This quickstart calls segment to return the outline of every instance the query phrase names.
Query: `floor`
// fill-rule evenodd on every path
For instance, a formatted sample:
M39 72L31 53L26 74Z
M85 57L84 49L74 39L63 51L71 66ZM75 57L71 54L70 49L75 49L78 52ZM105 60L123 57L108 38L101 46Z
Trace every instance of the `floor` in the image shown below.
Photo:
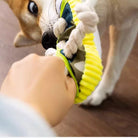
M75 105L73 107L63 121L59 125L54 128L57 133L57 135L62 136L138 136L138 40L137 38L135 45L129 58L124 68L119 81L118 82L114 91L114 94L99 107L86 107ZM6 4L2 1L0 1L0 32L1 30L0 37L0 86L2 82L10 67L13 62L18 60L24 57L30 53L36 53L40 55L44 55L44 51L40 44L32 47L18 48L13 47L13 41L15 36L19 30L19 26L17 21L15 17L11 11ZM102 46L103 44L103 55L107 55L108 49L108 34L107 32L103 39ZM103 56L103 62L105 66L106 60L106 56Z

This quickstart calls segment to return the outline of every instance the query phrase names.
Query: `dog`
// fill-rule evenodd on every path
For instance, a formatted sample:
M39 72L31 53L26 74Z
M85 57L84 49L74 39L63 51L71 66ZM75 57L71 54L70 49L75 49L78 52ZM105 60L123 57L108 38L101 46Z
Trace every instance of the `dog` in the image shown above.
M138 30L138 0L97 0L94 8L87 6L94 0L83 0L83 4L76 7L76 11L82 22L82 25L85 33L90 30L92 32L94 32L98 21L99 21L98 26L100 36L101 38L103 34L109 27L110 35L110 48L108 56L107 63L102 79L100 83L94 92L87 99L83 104L86 105L92 105L96 106L101 104L107 97L107 95L111 95L117 82L119 78L124 65L132 49L137 36ZM56 44L56 37L54 36L59 36L64 30L67 24L65 20L59 17L59 4L56 4L61 0L5 0L9 5L18 19L20 24L21 30L15 38L14 43L16 47L29 46L33 45L37 43L41 43L47 48L54 47ZM81 15L84 13L90 13L90 20L92 24L88 24L89 20L86 23L83 19L85 18ZM70 51L67 46L70 45L70 40L68 44L69 45L65 45L66 49L67 49L66 54L69 54L69 56L77 51L76 50ZM85 8L81 7L85 6Z

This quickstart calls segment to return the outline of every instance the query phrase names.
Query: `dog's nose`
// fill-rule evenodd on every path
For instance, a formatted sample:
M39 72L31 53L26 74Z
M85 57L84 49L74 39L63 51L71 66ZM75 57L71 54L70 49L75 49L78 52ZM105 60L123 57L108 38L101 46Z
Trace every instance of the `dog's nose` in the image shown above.
M42 37L42 44L45 49L52 48L56 48L56 45L57 39L54 34L55 33L49 32L45 32Z

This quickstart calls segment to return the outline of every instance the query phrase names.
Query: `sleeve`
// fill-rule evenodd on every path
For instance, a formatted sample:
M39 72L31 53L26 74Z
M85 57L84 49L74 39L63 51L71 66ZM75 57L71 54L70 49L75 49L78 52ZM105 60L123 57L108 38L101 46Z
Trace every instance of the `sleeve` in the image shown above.
M28 136L35 137L39 136L48 137L52 137L56 136L54 132L46 121L35 111L30 107L24 103L23 103L20 101L10 98L7 97L1 94L0 95L0 137L3 136L23 136L21 137Z

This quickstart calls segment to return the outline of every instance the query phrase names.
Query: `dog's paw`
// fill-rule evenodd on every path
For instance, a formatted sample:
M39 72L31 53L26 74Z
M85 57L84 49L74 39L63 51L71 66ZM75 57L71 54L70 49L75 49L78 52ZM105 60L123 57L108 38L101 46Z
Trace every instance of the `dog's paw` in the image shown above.
M100 88L100 84L96 89L87 99L88 100L86 100L81 104L83 105L87 105L98 106L99 105L112 94L112 90L114 89L110 90L112 89L108 89Z
M46 50L45 55L46 56L55 56L56 54L56 49L52 48L50 48Z
M88 100L86 100L81 104L84 105L88 105L97 106L101 104L106 98L106 95L105 94L101 95L98 93L95 92L86 99Z
M63 33L67 25L66 21L64 20L66 19L60 18L58 20L54 25L53 29L54 33L57 38Z
M96 27L99 21L98 15L97 14L94 9L95 8L90 8L89 5L88 5L85 3L80 3L76 5L75 10L77 14L77 15L81 22L78 27L82 29L84 32L85 33L94 33L96 31Z

